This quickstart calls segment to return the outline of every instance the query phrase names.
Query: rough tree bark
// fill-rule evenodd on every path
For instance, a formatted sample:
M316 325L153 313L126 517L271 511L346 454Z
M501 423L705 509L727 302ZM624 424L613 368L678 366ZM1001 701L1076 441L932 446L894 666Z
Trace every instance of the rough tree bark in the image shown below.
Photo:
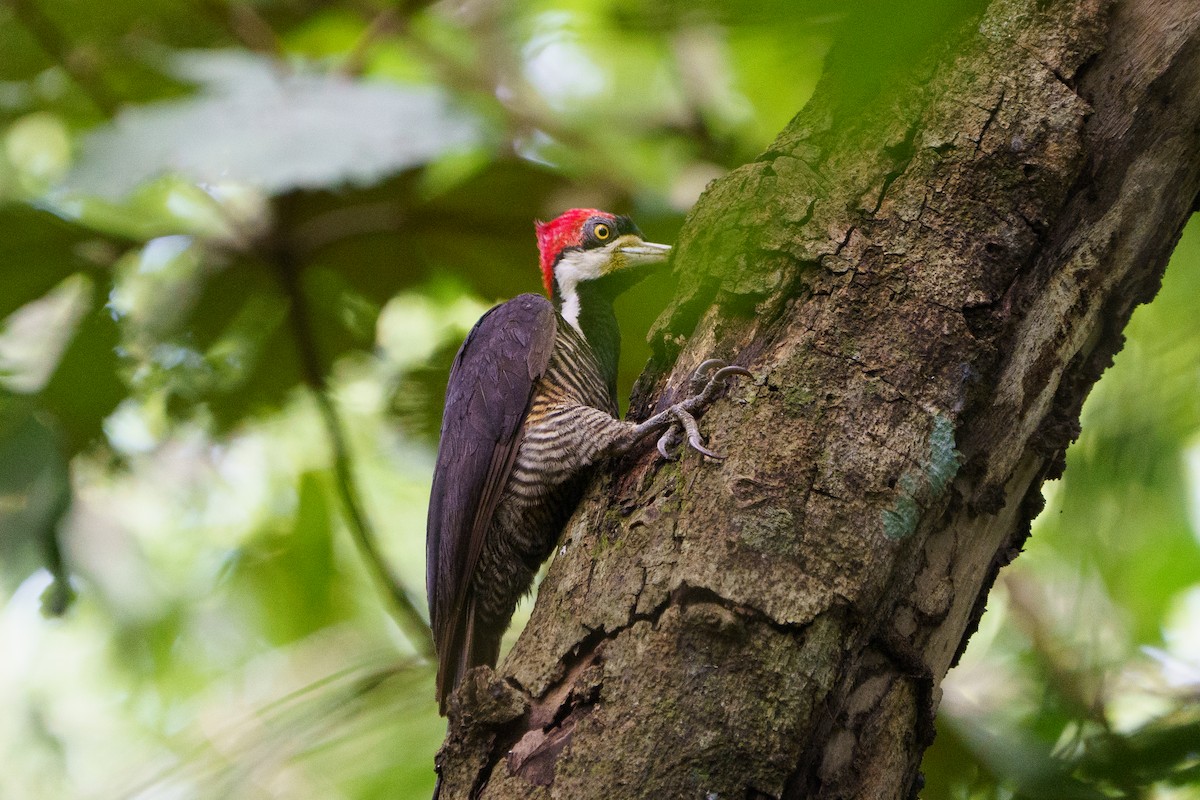
M1122 343L1121 331L1135 305L1149 299L1200 189L1200 5L1188 0L992 0L983 11L878 92L847 99L827 80L766 154L709 187L680 235L675 266L682 277L678 298L655 328L656 358L640 385L634 408L644 414L679 395L687 375L703 359L715 355L749 366L761 379L734 386L703 421L725 462L664 464L650 451L599 478L567 529L527 629L499 672L475 670L453 706L450 733L439 759L442 798L889 798L915 795L943 679L974 629L998 570L1016 555L1041 504L1040 483L1060 473L1083 398Z

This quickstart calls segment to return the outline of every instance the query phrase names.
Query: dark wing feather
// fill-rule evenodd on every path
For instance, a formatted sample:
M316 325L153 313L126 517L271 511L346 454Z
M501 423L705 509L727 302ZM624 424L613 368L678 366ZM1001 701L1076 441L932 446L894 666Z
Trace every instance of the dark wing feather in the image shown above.
M439 700L454 687L444 685L447 669L459 660L467 625L467 591L497 504L512 468L535 386L549 364L557 329L556 314L548 299L526 293L488 311L468 334L451 368L430 501L427 532L427 589L432 627L439 655Z

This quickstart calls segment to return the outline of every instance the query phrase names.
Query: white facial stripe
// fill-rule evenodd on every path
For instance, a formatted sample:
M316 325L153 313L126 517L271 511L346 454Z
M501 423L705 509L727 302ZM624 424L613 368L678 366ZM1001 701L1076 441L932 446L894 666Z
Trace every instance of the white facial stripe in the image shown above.
M564 296L560 312L563 318L582 335L582 331L579 324L580 304L578 293L573 290L569 295Z
M555 268L555 274L562 301L561 314L576 330L580 330L578 321L580 305L577 289L578 284L583 281L599 279L604 273L604 269L613 256L613 250L617 245L617 241L602 248L568 251L562 256Z
M559 261L555 268L555 273L565 297L565 288L568 284L572 287L583 281L597 279L603 275L605 265L611 260L613 245L586 250L575 250L566 252Z

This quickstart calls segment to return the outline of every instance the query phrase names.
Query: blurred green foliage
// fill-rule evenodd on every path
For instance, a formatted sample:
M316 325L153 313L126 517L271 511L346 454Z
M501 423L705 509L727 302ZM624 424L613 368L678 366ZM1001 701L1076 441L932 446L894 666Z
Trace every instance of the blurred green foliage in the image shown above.
M403 593L422 595L424 514L447 367L463 334L490 302L539 287L531 222L577 204L631 212L650 238L668 242L706 182L761 152L813 90L832 42L841 41L827 73L850 104L980 2L663 2L580 0L456 3L312 2L6 0L0 3L0 610L1 797L427 797L443 725L432 704L432 674L410 629L398 624L353 539L345 500L359 497ZM1086 406L1083 435L1023 558L1009 572L963 665L947 683L938 741L927 760L928 797L1196 796L1196 698L1200 688L1200 554L1197 549L1200 324L1191 308L1200 286L1200 230L1181 245L1159 300L1136 316L1127 347ZM628 387L648 356L642 335L672 291L664 275L618 307L626 335L622 385Z

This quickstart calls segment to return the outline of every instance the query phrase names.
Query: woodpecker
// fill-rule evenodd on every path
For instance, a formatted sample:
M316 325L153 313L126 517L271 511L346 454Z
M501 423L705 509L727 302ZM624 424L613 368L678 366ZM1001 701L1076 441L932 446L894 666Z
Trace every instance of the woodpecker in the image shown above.
M592 467L604 459L626 452L649 435L659 434L658 450L666 458L682 439L707 456L719 457L704 447L695 419L713 400L727 378L751 373L716 360L705 361L692 379L692 396L639 424L618 419L616 383L620 338L612 301L670 255L670 246L646 242L631 219L593 209L572 209L551 222L535 224L546 297L525 293L486 312L466 337L451 368L429 507L427 534L427 593L438 662L436 689L440 712L446 714L449 696L472 666L496 664L501 639L519 599L529 590L540 564L550 555L567 520L579 500Z

